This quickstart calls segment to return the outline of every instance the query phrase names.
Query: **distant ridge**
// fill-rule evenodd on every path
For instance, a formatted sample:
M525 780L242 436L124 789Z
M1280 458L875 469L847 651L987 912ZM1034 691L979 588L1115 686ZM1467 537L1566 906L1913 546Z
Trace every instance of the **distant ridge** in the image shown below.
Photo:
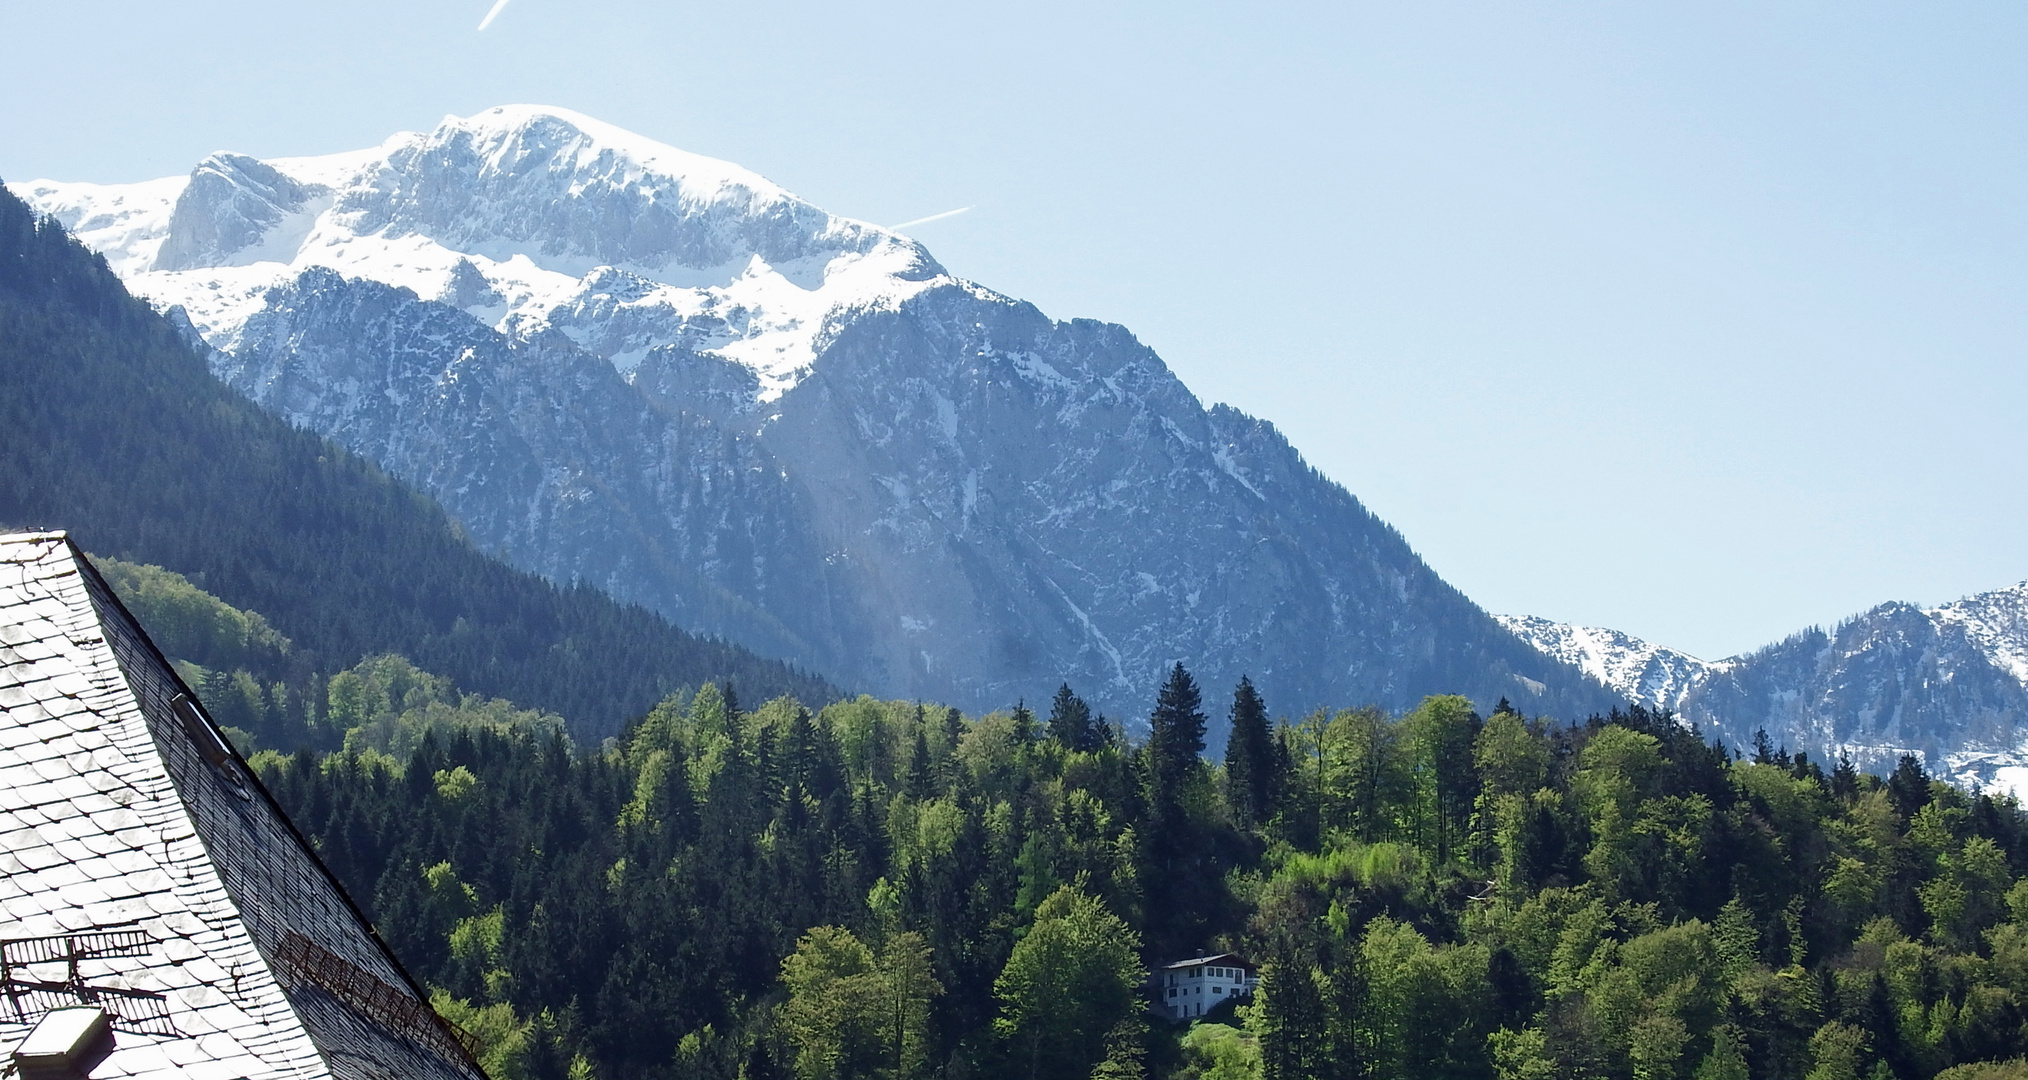
M1761 649L1719 661L1706 661L1611 630L1558 624L1540 618L1501 616L1504 625L1548 655L1576 664L1632 700L1654 709L1669 709L1736 747L1750 748L1762 729L1774 744L1827 761L1846 754L1860 767L1884 773L1905 753L1919 754L1932 773L1959 783L1987 785L2028 796L2028 581L1930 608L1903 603L1881 604L1827 629L1811 627Z
M264 412L213 377L174 326L126 290L104 262L10 193L0 190L0 453L0 525L67 529L89 550L175 569L235 606L259 611L299 645L300 661L328 673L377 652L398 652L472 690L564 715L582 738L609 734L677 688L729 678L750 701L791 693L815 705L839 694L825 680L726 644L684 633L643 608L621 605L591 587L553 585L477 551L436 504L351 454Z

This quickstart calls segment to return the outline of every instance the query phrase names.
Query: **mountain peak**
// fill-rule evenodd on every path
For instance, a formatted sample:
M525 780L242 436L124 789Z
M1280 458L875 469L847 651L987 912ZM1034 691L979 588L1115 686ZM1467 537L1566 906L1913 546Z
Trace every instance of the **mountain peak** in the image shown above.
M890 306L951 279L919 243L875 226L830 214L740 166L681 150L569 110L543 105L503 105L466 117L449 116L430 133L399 133L373 148L340 154L263 161L230 152L210 155L182 178L119 187L34 181L15 190L103 254L134 290L163 308L180 307L207 342L228 350L269 292L316 268L404 288L422 298L450 303L504 334L524 340L556 330L628 374L656 348L678 346L750 368L761 400L770 400L807 375L826 325L841 311Z
M1660 710L1680 711L1689 692L1704 678L1727 667L1726 661L1711 662L1610 629L1557 623L1535 616L1495 615L1503 626L1545 655L1575 665L1610 688L1641 705Z
M2028 718L2028 581L1934 607L1888 601L1826 629L1811 628L1757 650L1716 662L1703 661L1608 629L1564 625L1533 617L1499 617L1508 629L1546 655L1576 664L1618 692L1645 705L1668 708L1739 747L1764 729L1775 742L1827 761L1843 753L1865 768L1888 769L1902 753L1920 753L1933 773L1960 782L1990 785L2028 795L2028 743L2021 726Z
M568 109L546 105L514 104L493 107L468 117L449 115L429 134L417 136L423 145L435 148L468 138L488 151L488 166L507 173L524 171L526 154L549 154L574 172L595 169L602 160L636 169L636 181L656 177L676 180L690 197L722 192L737 192L758 201L800 200L765 178L733 163L686 151Z
M2028 688L2028 580L2014 585L1978 594L1924 612L1939 624L1959 628L1966 637L1994 666L2006 671Z

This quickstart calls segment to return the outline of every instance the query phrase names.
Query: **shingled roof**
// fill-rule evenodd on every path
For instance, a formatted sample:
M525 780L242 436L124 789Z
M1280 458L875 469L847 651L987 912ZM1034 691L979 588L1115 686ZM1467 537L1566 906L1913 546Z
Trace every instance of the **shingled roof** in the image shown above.
M484 1080L460 1034L436 1018L411 980L81 552L61 532L0 536L0 981L0 1054L19 1046L39 1017L56 1008L92 1003L111 1015L114 1049L88 1074L95 1080L125 1077Z

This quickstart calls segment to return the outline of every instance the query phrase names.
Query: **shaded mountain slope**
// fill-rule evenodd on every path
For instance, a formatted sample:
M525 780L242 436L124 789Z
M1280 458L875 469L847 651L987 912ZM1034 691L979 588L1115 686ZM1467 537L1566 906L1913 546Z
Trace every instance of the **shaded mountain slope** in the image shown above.
M792 693L822 701L835 693L822 681L738 648L690 636L643 609L619 605L591 587L553 585L478 552L433 502L323 439L267 414L215 379L173 325L127 293L105 263L11 195L0 193L0 448L0 520L10 525L68 528L91 550L177 569L233 605L262 612L324 671L377 651L397 651L474 689L561 713L588 735L608 733L679 686L729 677L748 694Z

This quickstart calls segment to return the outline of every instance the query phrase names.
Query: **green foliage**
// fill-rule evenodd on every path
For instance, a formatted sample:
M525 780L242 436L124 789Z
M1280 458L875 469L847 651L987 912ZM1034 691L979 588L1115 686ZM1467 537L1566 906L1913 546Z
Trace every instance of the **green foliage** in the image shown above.
M1247 677L1243 676L1234 693L1225 758L1227 797L1235 821L1242 828L1254 828L1271 820L1282 783L1281 764L1272 739L1266 705Z
M1185 1066L1176 1073L1177 1080L1258 1080L1263 1074L1258 1038L1246 1031L1218 1023L1196 1023L1190 1027L1181 1040Z
M2028 1080L2028 1061L2019 1058L2006 1061L1994 1062L1982 1062L1955 1066L1938 1074L1935 1080Z
M420 670L401 656L374 657L330 678L326 724L344 731L343 747L354 754L370 749L406 760L425 737L483 728L500 733L524 733L543 739L563 739L564 723L561 717L517 708L507 701L461 693L449 680ZM467 769L463 776L439 780L438 791L451 799L468 793L476 778Z
M1453 845L1464 836L1479 786L1474 759L1474 743L1480 724L1467 699L1450 695L1428 698L1402 722L1415 796L1408 820L1410 834L1441 863L1451 858Z
M1086 1075L1108 1056L1107 1036L1137 1009L1136 992L1143 973L1136 935L1098 900L1066 885L1037 907L1033 926L1013 950L993 989L1002 1009L995 1028L1007 1042L1016 1073L1030 1078Z
M795 1049L794 1068L801 1080L844 1080L875 1075L888 1056L880 1038L881 1003L880 978L872 952L846 929L828 926L812 929L799 940L795 952L783 961L781 978L789 994L780 1014L783 1032Z
M94 565L159 648L169 656L212 668L269 670L290 650L290 642L271 628L263 616L235 608L198 587L183 576L157 566L137 564L107 557L94 557Z
M1926 1080L1972 1064L2002 1078L2028 1046L2028 821L2011 801L1822 771L1769 749L1766 761L1737 761L1667 719L1636 710L1571 727L1435 698L1403 717L1350 709L1273 731L1281 794L1269 819L1241 828L1233 778L1199 759L1158 782L1153 746L1111 737L1081 749L1005 711L971 719L941 707L859 698L811 711L789 698L748 710L715 684L664 699L608 744L577 749L550 719L468 696L417 666L382 656L330 679L321 716L355 721L345 750L257 757L258 768L415 971L497 1035L503 1066L539 1080L590 1070L602 1077L1254 1077L1270 1080L1584 1077L1599 1080ZM1226 1023L1152 1024L1139 988L1148 964L1229 948L1261 963L1260 992Z
M812 1080L881 1077L903 1080L922 1075L926 1066L930 1000L942 990L932 974L929 949L920 936L908 931L892 935L877 956L846 929L826 926L806 932L782 966L782 981L789 994L780 1012L782 1030L795 1049L794 1066L797 1076Z
M442 1016L477 1038L480 1045L479 1062L491 1080L532 1080L529 1065L529 1046L532 1024L517 1018L511 1006L503 1003L479 1006L438 989L431 992L430 1005Z
M2020 1004L2028 999L2028 903L2028 823L2015 805L1929 783L1906 765L1895 785L1847 773L1834 777L1770 747L1762 761L1735 762L1664 718L1636 710L1573 728L1534 723L1502 710L1478 725L1459 707L1436 699L1403 719L1354 710L1302 725L1291 791L1315 790L1322 836L1270 852L1249 935L1267 960L1259 1002L1248 1012L1267 1076L1581 1076L1638 1078L1929 1077L1954 1063L2011 1058L2028 1042ZM1454 764L1463 731L1471 731L1468 769ZM1469 794L1471 810L1461 833L1458 808Z
M1415 782L1412 763L1399 725L1375 708L1340 711L1316 735L1315 750L1321 800L1321 817L1326 827L1355 840L1368 842L1401 836L1407 829L1406 815L1412 805Z

